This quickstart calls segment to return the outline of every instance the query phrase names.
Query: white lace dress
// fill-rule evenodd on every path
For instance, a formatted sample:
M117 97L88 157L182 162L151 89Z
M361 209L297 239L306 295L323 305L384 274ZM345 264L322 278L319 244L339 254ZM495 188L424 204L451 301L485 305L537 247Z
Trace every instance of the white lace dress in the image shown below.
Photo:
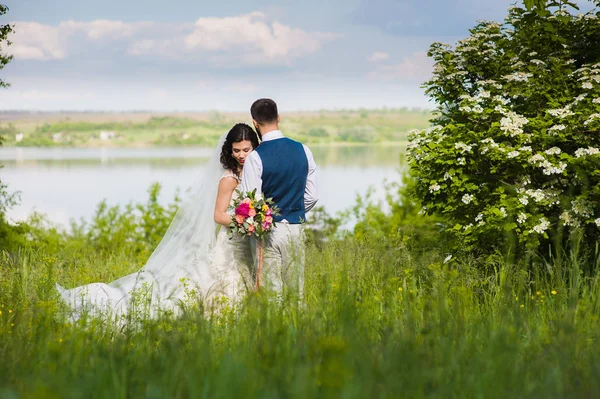
M70 289L66 289L56 284L57 289L65 302L72 310L72 319L78 319L84 311L93 314L102 314L107 311L113 316L119 317L140 306L140 303L147 305L151 315L159 314L158 310L172 311L177 314L181 309L181 303L199 294L209 306L238 301L253 287L252 276L253 258L250 249L250 240L237 237L229 240L226 227L216 225L210 220L211 226L188 226L191 230L217 228L214 244L207 249L196 248L192 245L168 253L173 256L164 261L173 263L150 273L145 268L110 283L94 283ZM230 171L226 171L220 179L232 177L239 181L239 178Z
M231 240L227 234L227 228L223 226L219 226L212 259L211 269L214 273L215 283L210 290L208 299L223 297L233 301L237 301L253 288L253 259L250 244L251 240L242 237L234 236ZM240 184L240 178L232 172L228 170L224 172L221 179L228 178L234 178ZM233 203L237 197L237 193L234 191L231 201Z

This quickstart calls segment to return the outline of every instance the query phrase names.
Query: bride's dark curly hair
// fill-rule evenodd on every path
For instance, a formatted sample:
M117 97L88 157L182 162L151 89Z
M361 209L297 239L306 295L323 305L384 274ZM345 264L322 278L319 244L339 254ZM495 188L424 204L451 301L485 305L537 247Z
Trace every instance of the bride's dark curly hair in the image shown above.
M233 156L233 151L232 144L247 140L251 142L254 150L259 146L259 141L257 133L248 125L244 123L239 123L234 125L227 135L221 151L220 160L223 167L236 173L238 168L238 162Z

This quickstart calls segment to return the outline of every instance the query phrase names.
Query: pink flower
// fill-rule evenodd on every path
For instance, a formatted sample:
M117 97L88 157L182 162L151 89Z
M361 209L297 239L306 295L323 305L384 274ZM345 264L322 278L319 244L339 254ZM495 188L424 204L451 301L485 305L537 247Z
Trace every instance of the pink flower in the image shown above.
M252 207L249 211L249 216L253 217L256 216L256 210L253 208Z
M265 223L267 223L271 224L273 221L273 217L268 215L265 218Z
M256 229L254 225L250 225L247 230L250 233L252 233L256 231Z
M272 224L265 221L262 225L263 231L266 231L270 229L271 225Z
M270 208L266 211L265 215L267 216L271 216L272 215L272 211Z
M239 215L245 218L249 216L250 208L249 204L244 202L243 202L236 208L235 213L237 215Z
M235 219L239 225L243 224L244 221L244 217L241 215L237 215L236 214Z
M245 198L242 202L244 204L248 204L248 206L251 202L251 199L249 198Z

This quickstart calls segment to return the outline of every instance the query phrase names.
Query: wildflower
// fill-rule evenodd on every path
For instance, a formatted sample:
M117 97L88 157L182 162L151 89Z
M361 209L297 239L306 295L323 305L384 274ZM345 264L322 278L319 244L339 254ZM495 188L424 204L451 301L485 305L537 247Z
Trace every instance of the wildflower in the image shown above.
M579 148L579 149L575 151L575 154L576 158L579 158L586 155L595 155L600 153L600 150L596 148L592 147L587 147L589 148Z
M593 84L590 82L585 82L582 84L582 88L585 89L593 89Z
M430 193L433 193L439 191L441 187L440 186L439 184L435 183L434 183L430 185L429 188Z
M526 305L522 304L521 303L520 308L524 308L524 306Z
M544 152L548 155L557 155L561 153L561 149L557 147L553 147L549 149Z
M591 123L595 121L593 120L600 119L600 114L596 113L591 115L590 115L588 119L584 122L585 127L586 126Z
M541 292L540 291L536 291L536 295L539 295L537 296L541 295Z
M520 155L519 151L512 151L507 154L507 155L509 159L515 158L516 157Z
M530 62L538 66L545 66L546 64L546 63L538 59L532 59Z
M507 217L507 213L504 207L502 207L499 209L501 214L505 219Z
M401 287L399 287L398 290L399 292L403 292L403 288Z
M541 234L542 234L549 228L550 224L548 220L544 217L542 217L539 224L533 227L533 229L536 233Z
M513 112L508 112L505 117L501 119L500 124L500 128L503 132L511 137L518 135L523 133L523 127L530 121L524 117Z
M470 145L468 145L462 142L459 142L454 144L455 149L461 150L461 153L469 152L469 154L472 150L472 146Z
M555 134L559 131L565 130L566 128L566 126L562 124L558 125L555 125L549 128L548 131L549 134Z
M546 111L552 116L557 117L561 119L565 118L565 117L574 115L575 114L571 111L569 106L567 105L566 107L558 109L551 109Z
M524 213L522 212L518 214L517 221L520 225L521 224L525 223L527 219L527 215Z
M594 219L596 220L594 221L597 226L600 227L600 218L596 218L598 219ZM1 311L0 313L1 315Z
M595 98L592 102L596 104L600 104L600 96L599 98Z
M464 194L461 200L461 201L466 204L467 204L471 203L474 198L474 196L469 194Z
M551 293L552 295L556 295L557 293L557 291L556 290L552 290Z
M508 75L502 76L508 81L523 82L527 82L529 78L533 76L533 74L529 73L519 72L515 72L515 73ZM517 63L512 66L517 67L518 67L522 65L524 63L520 62Z
M450 261L453 257L452 253L451 255L450 253L444 260L443 262L444 264Z

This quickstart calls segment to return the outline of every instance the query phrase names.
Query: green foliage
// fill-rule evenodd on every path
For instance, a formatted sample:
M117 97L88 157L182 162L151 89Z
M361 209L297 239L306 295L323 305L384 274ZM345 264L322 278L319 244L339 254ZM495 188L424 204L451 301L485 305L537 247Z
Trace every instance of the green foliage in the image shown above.
M553 241L561 248L572 234L581 235L591 249L600 237L600 172L600 134L600 55L597 44L600 40L599 10L595 9L584 15L570 15L566 2L549 2L543 13L512 7L504 25L483 21L472 29L469 37L459 42L455 48L438 43L432 44L429 54L435 61L434 75L425 85L427 92L438 104L432 128L412 134L409 149L411 172L417 181L412 195L421 200L425 213L448 219L447 231L459 238L462 248L488 253L511 246L514 253L525 247L534 250L542 249Z
M8 63L12 61L13 57L12 55L8 55L3 53L6 48L12 44L8 38L13 31L13 26L9 24L0 25L0 49L3 52L0 52L0 70L2 70ZM0 4L0 16L5 15L9 10L7 6ZM5 88L11 86L4 79L0 79L0 88Z

